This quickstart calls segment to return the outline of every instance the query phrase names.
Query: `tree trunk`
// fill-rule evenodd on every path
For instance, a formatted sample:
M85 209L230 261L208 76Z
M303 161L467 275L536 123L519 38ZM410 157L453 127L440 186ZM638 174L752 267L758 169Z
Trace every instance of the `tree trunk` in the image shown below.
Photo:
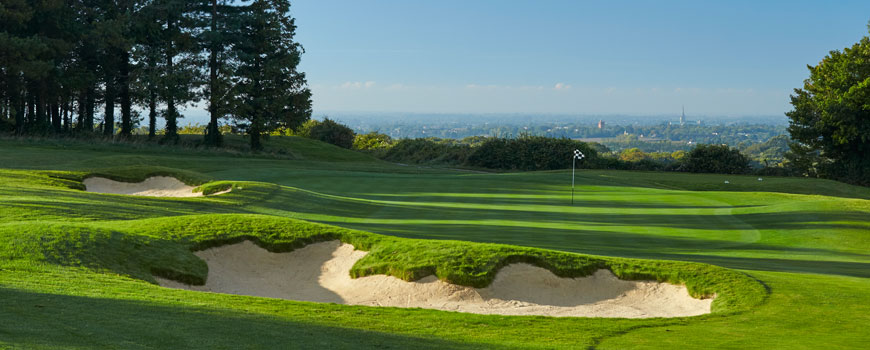
M85 119L84 123L83 128L85 132L90 133L94 132L94 122L95 100L95 87L91 84L86 91Z
M61 133L61 117L59 109L60 109L60 105L56 97L50 107L51 119L52 131L56 134Z
M36 102L35 97L34 90L31 86L27 93L27 117L24 124L24 128L25 132L32 130L36 120Z
M86 108L86 93L83 89L83 91L79 92L78 107L78 113L77 117L76 128L77 132L84 130L85 119L86 113L87 115Z
M115 98L115 87L113 77L109 76L106 80L105 97L105 110L103 126L103 134L106 136L112 136L114 133L114 128L115 120L114 116Z
M130 136L132 133L131 98L130 93L130 82L129 77L130 71L129 54L129 50L123 50L121 56L120 77L120 89L121 121L121 135L125 137Z
M148 138L152 140L157 133L157 92L152 89L148 101Z
M62 131L65 133L69 133L70 129L72 108L72 103L71 99L68 95L63 102L63 126Z
M219 129L217 103L218 105L217 87L218 83L217 68L217 56L219 48L217 41L213 37L211 39L209 63L210 71L209 84L210 82L209 94L209 105L210 121L207 127L205 138L206 144L213 146L220 146L222 142L222 138ZM211 23L211 31L213 36L217 31L217 0L212 0Z
M177 113L174 98L175 91L177 88L172 81L174 76L173 59L175 55L173 51L173 45L172 40L169 40L166 53L167 75L170 79L170 84L167 88L167 96L166 100L167 106L167 111L165 116L166 122L164 139L173 143L178 143L177 124ZM167 21L168 32L173 33L175 29L175 20L170 16Z
M251 118L251 128L249 131L251 142L251 149L254 151L258 151L262 149L262 145L260 139L260 129L258 124L259 122L258 118L255 116Z
M50 125L49 118L49 114L46 110L45 92L43 88L39 86L35 97L36 105L36 121L34 124L34 131L40 133L44 133L47 129L46 125Z
M25 102L22 96L22 91L18 90L14 90L13 100L12 103L14 110L15 115L16 135L21 135L24 133L25 119Z
M157 115L156 102L157 98L156 93L153 89L150 91L149 102L149 139L153 139L156 134L156 123Z

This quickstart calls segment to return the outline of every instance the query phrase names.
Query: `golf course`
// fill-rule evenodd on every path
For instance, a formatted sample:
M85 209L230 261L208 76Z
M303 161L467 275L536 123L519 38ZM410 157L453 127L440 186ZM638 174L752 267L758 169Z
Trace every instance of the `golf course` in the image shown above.
M867 346L870 333L870 189L823 179L578 169L572 205L571 170L524 172L493 172L396 164L310 139L290 136L269 138L262 153L130 143L94 143L73 140L2 139L0 158L0 349L138 349L171 348L208 349L337 348L528 349L680 349L853 349ZM583 282L587 278L681 292L683 302L708 306L693 314L641 312L625 317L603 313L579 314L458 312L436 307L353 302L341 292L326 299L257 296L217 289L194 291L215 278L221 252L232 247L274 259L299 254L292 265L304 265L304 255L326 260L341 250L354 255L335 276L355 283L378 277L402 288L411 282L441 283L469 292L490 290L509 277L507 271L522 267L553 281ZM93 183L146 183L160 178L162 185L177 180L187 197L102 193ZM537 311L573 307L534 299L545 286L533 285L522 291ZM227 144L247 142L240 136L227 136Z

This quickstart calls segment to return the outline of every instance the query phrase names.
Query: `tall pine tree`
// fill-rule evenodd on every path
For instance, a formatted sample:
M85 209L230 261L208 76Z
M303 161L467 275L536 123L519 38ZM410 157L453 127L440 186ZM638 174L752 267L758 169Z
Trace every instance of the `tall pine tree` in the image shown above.
M198 47L195 35L196 25L193 6L190 2L181 0L154 0L151 4L157 12L157 17L162 29L159 33L158 43L163 47L163 57L157 62L161 76L158 88L166 108L163 114L166 121L165 132L165 141L173 143L178 142L178 120L181 116L178 110L179 106L183 106L191 102L195 102L198 98L196 89L200 83L200 77Z
M261 135L281 127L294 129L309 119L311 114L311 93L307 86L305 74L297 70L302 50L301 46L293 40L296 27L294 20L290 15L290 3L286 0L256 0L245 6L240 41L236 51L240 62L236 74L239 80L235 90L236 101L233 116L238 125L246 131L250 138L251 148L255 150L262 149Z

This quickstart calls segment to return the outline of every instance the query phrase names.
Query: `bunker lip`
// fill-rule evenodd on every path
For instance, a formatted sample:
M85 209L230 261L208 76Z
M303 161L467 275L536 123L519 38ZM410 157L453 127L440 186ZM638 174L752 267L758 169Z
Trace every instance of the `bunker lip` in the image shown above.
M195 186L190 186L173 177L165 176L154 176L148 178L141 182L134 183L117 181L101 177L90 177L83 180L82 182L85 186L87 192L143 196L162 197L198 197L203 196L203 192L194 192ZM211 195L216 195L230 192L230 189L210 194Z
M429 276L417 281L409 282L391 276L377 275L352 279L349 272L352 266L367 254L339 241L315 243L288 253L271 253L248 241L201 251L194 253L208 264L209 272L206 284L202 286L193 286L157 277L159 285L166 287L209 292L356 305L422 308L483 314L556 316L561 317L603 317L636 318L695 316L710 313L712 299L695 299L690 296L686 287L653 281L632 281L620 280L607 270L600 270L589 276L578 278L562 278L545 269L527 264L512 264L501 269L489 287L477 288L450 284Z

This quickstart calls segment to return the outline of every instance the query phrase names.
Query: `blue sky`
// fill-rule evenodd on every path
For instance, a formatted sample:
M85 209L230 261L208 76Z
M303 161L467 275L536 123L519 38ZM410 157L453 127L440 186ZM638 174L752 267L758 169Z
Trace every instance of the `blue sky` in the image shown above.
M870 1L526 1L296 0L291 10L298 23L297 39L306 49L300 69L305 71L314 94L315 112L519 113L619 114L656 115L677 113L684 104L688 114L716 116L780 115L789 109L788 96L807 76L806 65L818 63L830 50L849 46L867 34L867 23L870 18Z

